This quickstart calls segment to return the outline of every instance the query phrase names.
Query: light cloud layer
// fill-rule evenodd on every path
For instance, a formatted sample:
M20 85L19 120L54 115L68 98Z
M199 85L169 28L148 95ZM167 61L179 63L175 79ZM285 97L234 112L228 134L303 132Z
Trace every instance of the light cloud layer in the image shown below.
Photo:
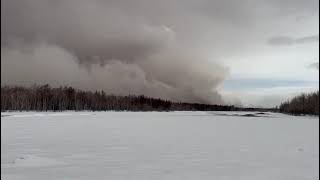
M311 35L313 36L308 36L297 38L290 37L288 36L280 36L271 38L268 40L268 44L277 46L290 45L298 44L311 43L315 43L319 42L319 35Z

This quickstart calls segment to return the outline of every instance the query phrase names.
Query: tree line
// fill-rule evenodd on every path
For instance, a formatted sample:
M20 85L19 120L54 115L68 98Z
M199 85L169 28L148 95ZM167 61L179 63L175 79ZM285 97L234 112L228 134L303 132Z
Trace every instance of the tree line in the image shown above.
M319 115L319 91L311 93L304 93L293 98L283 103L279 106L279 111L283 113L286 113L296 115L306 114L315 115Z
M110 110L121 111L226 111L237 110L237 108L233 106L216 105L192 103L174 102L157 98L152 98L141 95L132 95L124 96L108 95L103 91L84 91L67 86L54 88L47 84L45 85L34 85L29 87L17 86L1 86L1 111L60 111L71 110L80 111L84 110L97 111L106 111Z

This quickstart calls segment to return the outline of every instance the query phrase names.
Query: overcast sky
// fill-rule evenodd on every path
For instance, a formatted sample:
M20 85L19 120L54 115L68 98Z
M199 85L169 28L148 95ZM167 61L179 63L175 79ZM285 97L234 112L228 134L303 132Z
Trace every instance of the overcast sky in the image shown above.
M319 84L319 0L155 0L30 0L26 1L12 0L1 0L1 84L14 84L29 85L35 83L48 83L54 86L69 85L83 89L102 89L110 93L123 94L142 94L180 101L208 103L227 103L271 107L298 93L316 90Z

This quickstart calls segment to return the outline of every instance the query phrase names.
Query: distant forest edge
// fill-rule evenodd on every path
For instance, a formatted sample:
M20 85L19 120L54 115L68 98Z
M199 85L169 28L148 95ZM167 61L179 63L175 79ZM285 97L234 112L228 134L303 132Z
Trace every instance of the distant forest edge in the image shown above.
M5 86L1 87L1 111L7 111L11 110L16 111L57 111L72 110L79 111L83 110L98 111L105 111L109 110L122 111L186 111L209 111L213 110L218 111L227 111L235 110L237 109L233 106L214 105L191 103L173 102L166 100L133 95L125 96L108 95L103 91L86 91L75 89L72 87L64 87L54 88L47 85L43 85L39 86L35 85L30 87L14 86Z
M215 105L192 103L174 102L160 99L134 95L124 96L108 95L103 91L85 91L66 86L57 88L50 87L49 85L35 85L30 87L14 86L1 86L1 111L59 111L72 110L79 111L83 110L98 111L106 111L110 110L121 111L238 111L243 110L250 111L261 110L263 109L251 108L242 108L233 106L219 105Z
M319 115L319 91L311 93L304 93L289 100L283 103L279 106L279 111L283 113L286 113L296 115L302 115L306 114L315 115Z
M117 111L267 111L278 112L296 115L310 114L313 115L319 115L319 91L312 93L299 95L288 101L283 103L277 108L249 108L237 107L230 105L218 105L194 103L174 102L157 98L152 98L141 95L130 95L126 96L108 95L103 91L85 91L66 86L55 88L48 85L34 85L29 87L17 86L1 86L1 111L60 111L71 110L80 111L84 110L95 111L108 111L112 110Z

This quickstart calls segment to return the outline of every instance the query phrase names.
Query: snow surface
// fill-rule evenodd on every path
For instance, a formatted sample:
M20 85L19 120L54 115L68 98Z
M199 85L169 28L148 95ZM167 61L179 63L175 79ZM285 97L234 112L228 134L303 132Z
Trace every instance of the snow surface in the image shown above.
M17 180L23 179L38 180L80 180L84 179L91 180L97 179L120 180L235 180L313 180L319 179L319 117L302 117L271 113L260 115L264 117L245 117L246 112L63 112L59 113L49 112L9 112L1 114L1 178Z

